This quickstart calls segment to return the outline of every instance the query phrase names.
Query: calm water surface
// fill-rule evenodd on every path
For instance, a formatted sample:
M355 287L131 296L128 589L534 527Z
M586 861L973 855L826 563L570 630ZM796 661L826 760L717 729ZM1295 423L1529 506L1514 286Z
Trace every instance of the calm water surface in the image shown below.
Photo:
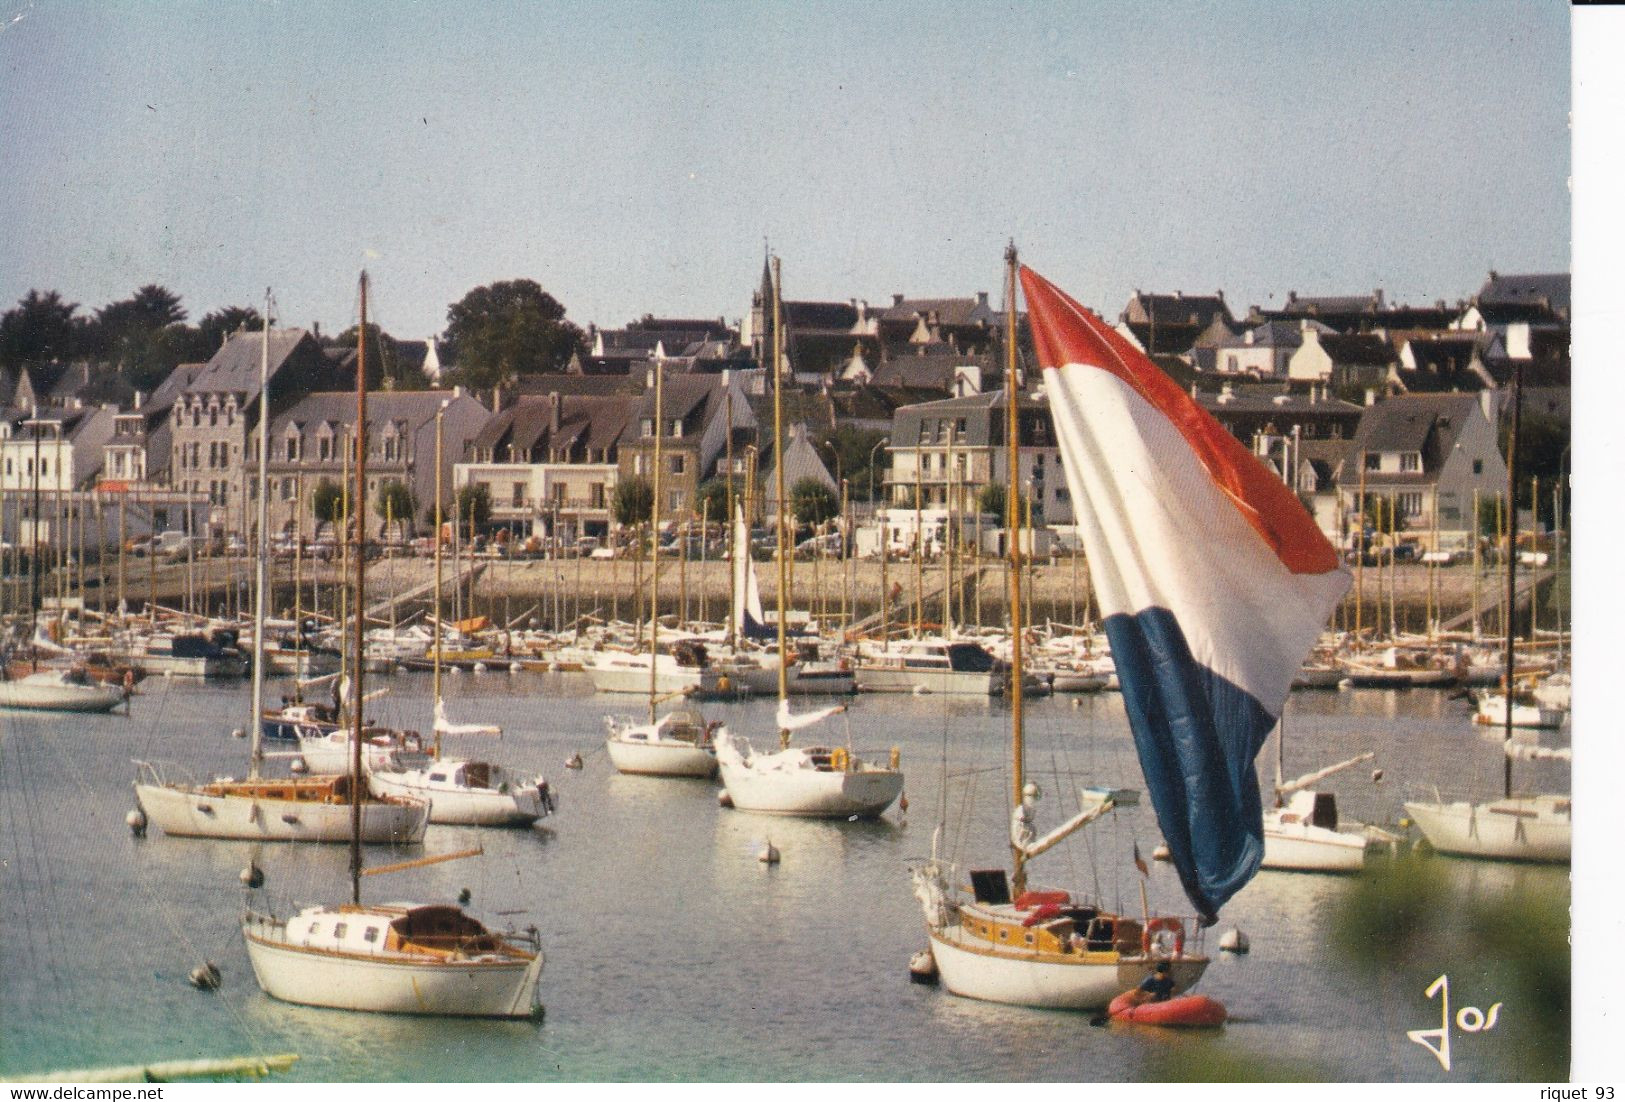
M596 696L580 675L487 674L449 679L452 719L501 723L505 738L473 747L514 766L545 771L560 796L559 813L529 831L484 831L434 826L421 850L368 852L369 863L484 845L487 855L367 880L369 899L449 899L468 887L474 912L497 922L539 926L547 955L544 1024L475 1022L352 1014L282 1005L258 991L237 931L248 844L128 835L133 758L185 762L198 777L242 771L248 747L228 734L246 723L248 686L147 680L129 718L0 714L0 1062L5 1074L142 1061L288 1051L302 1054L292 1078L314 1080L1126 1080L1205 1074L1225 1062L1346 1080L1444 1080L1445 1072L1405 1031L1439 1024L1422 989L1434 974L1450 972L1457 1006L1505 999L1492 966L1475 960L1411 961L1411 972L1368 974L1331 946L1330 917L1358 888L1356 880L1264 872L1224 909L1221 926L1247 932L1251 954L1214 960L1200 989L1230 1007L1231 1024L1203 1035L1089 1026L1087 1016L991 1006L908 983L906 962L926 941L907 875L909 859L928 854L936 822L946 820L943 846L965 865L1004 865L1009 714L1004 703L929 697L860 697L819 734L877 753L901 747L910 809L873 823L825 823L761 817L718 808L714 783L617 776L602 751L603 714L639 712L637 699ZM1492 795L1500 788L1500 752L1470 724L1465 705L1437 692L1298 693L1288 708L1287 776L1373 749L1386 778L1355 768L1330 782L1346 818L1394 824L1413 785ZM1055 825L1074 810L1077 784L1142 787L1119 698L1105 695L1030 703L1028 770L1045 789L1041 823ZM1148 804L1121 810L1039 861L1035 878L1099 893L1133 913L1141 906L1132 848L1148 856L1160 839ZM265 846L260 858L279 908L347 897L347 852L343 847ZM1567 901L1568 870L1429 859L1462 907L1518 887ZM1510 1003L1492 1036L1456 1034L1454 1080L1508 1078L1533 1034ZM429 729L428 675L396 675L372 711L378 720ZM774 741L770 700L705 708L766 747ZM1153 909L1188 911L1170 869L1155 863L1147 885ZM1519 764L1520 784L1567 792L1567 765ZM221 966L223 989L206 995L186 985L187 971L206 958ZM757 863L756 849L769 838L784 854L777 868ZM1566 946L1527 946L1555 958L1567 973ZM586 759L579 773L561 765L576 750ZM1273 772L1273 745L1260 758L1261 773Z

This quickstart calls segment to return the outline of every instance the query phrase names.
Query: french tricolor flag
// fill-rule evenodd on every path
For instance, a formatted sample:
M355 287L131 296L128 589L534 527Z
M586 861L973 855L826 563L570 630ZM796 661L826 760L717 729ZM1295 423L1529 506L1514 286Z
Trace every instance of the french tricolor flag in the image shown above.
M1350 582L1349 574L1292 491L1131 343L1042 277L1023 267L1020 276L1069 487L1143 771L1161 829L1186 893L1206 921L1257 872L1263 853L1262 809L1254 759L1279 717L1294 676Z

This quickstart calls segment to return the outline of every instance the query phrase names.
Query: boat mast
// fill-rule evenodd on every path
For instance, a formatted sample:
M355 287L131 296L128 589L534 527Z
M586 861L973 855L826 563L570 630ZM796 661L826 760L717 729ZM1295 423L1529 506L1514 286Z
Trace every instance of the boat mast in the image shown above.
M443 399L435 415L435 521L434 554L435 588L432 644L433 650L433 676L432 689L434 702L435 732L435 759L440 757L441 741L439 717L442 687L442 609L443 575L442 537L444 524L442 512L443 478L443 416L448 403Z
M654 400L651 503L650 512L650 659L648 721L651 725L656 722L657 698L657 673L659 530L662 452L661 448L663 407L663 361L657 358L654 362Z
M1513 737L1513 713L1515 662L1515 639L1517 540L1516 489L1518 471L1518 450L1521 414L1521 388L1522 376L1521 361L1515 361L1512 382L1511 418L1507 464L1508 537L1506 583L1506 614L1504 707L1504 745L1509 746ZM1509 798L1512 794L1512 757L1504 754L1503 795ZM1532 588L1531 605L1533 610L1535 595Z
M1023 800L1024 778L1024 743L1022 699L1023 662L1023 637L1020 553L1018 540L1020 520L1019 483L1017 340L1017 251L1012 242L1006 249L1007 276L1006 391L1007 478L1006 487L1006 529L1009 564L1009 611L1011 630L1010 698L1011 702L1013 807L1020 807ZM1025 889L1027 853L1012 837L1013 872L1012 883L1014 892L1019 895Z
M776 543L778 563L778 619L777 623L778 669L777 689L781 715L787 702L787 618L789 553L787 544L786 495L782 430L782 366L783 360L781 270L780 257L772 258L773 364L774 423L773 436L777 512L776 521ZM780 731L781 746L788 747L790 732L786 729Z
M355 452L354 508L351 513L355 520L354 553L354 607L355 611L353 679L353 734L350 777L352 902L359 906L361 899L362 852L360 842L363 801L363 719L364 705L363 676L365 556L364 552L365 506L366 404L365 369L368 277L364 269L360 277L360 319L356 368L356 427L353 435Z
M269 336L271 321L271 294L266 289L260 370L259 420L257 438L259 462L254 550L255 558L255 599L252 660L251 713L249 723L251 746L249 779L258 780L263 757L262 738L262 717L264 706L265 631L268 546L266 536L268 521L268 477L270 404L269 387Z

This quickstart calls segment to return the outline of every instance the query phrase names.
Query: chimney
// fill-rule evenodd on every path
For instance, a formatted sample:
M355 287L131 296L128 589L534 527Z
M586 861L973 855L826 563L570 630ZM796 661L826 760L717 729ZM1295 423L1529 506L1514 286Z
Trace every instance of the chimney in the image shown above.
M893 293L893 306L901 306L905 299L904 295L900 293Z
M562 397L556 390L548 394L549 406L549 429L550 435L557 435L560 430Z
M1365 392L1364 406L1369 407L1374 406L1376 402L1376 389L1372 387L1366 387Z
M989 304L989 292L985 291L977 291L977 298L978 306L987 307Z
M139 390L134 392L133 401L133 410L140 410L142 406L144 398L144 394Z

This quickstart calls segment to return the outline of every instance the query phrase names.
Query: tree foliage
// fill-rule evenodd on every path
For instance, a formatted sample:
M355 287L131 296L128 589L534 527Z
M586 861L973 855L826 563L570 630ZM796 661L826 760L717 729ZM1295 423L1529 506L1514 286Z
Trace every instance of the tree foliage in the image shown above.
M839 514L839 498L829 485L816 477L809 476L797 480L790 490L789 496L792 515L799 525L819 525Z
M75 323L78 304L66 302L57 291L30 290L13 308L0 315L0 366L15 367L31 361L68 358L76 353L79 328Z
M332 479L324 477L317 484L312 493L312 509L315 519L320 523L331 523L336 525L341 521L344 508L344 492L342 487Z
M415 496L407 485L401 481L393 479L385 482L379 489L374 505L375 511L379 517L410 530L417 507Z
M374 323L368 322L365 371L368 390L420 390L428 388L429 382L419 367L406 367L403 362L398 341ZM338 346L353 349L358 347L360 326L353 326L341 333L335 342Z
M1003 527L1006 521L1007 495L1004 483L988 483L982 487L977 496L977 509L984 514L989 514L995 517L999 526ZM1026 495L1018 494L1017 503L1019 522L1024 525L1026 521L1028 503ZM1040 515L1038 509L1034 507L1034 523L1040 523Z
M847 479L849 496L855 500L868 500L871 481L879 494L880 471L876 470L871 478L871 456L877 469L882 467L886 460L884 450L876 447L888 435L883 431L856 428L850 425L840 425L821 446L821 457L833 451L838 458L839 477Z
M564 319L565 307L532 280L518 279L477 287L449 307L442 347L449 362L454 364L449 379L474 389L489 390L523 375L561 371L577 351L585 351L584 336L580 328Z
M649 482L638 477L618 481L612 499L612 510L616 523L624 528L648 521L652 517L653 491Z
M224 343L225 339L240 331L258 331L264 328L264 320L256 308L232 306L218 309L205 314L199 323L198 330L200 350L209 356Z
M484 483L467 483L457 493L457 512L458 526L465 534L471 526L477 531L484 528L490 523L492 511L492 500L489 486Z
M731 522L728 509L729 497L729 478L714 478L702 484L697 490L694 507L696 514L708 517L711 523ZM735 478L733 482L733 497L736 504L743 501L745 488L742 480Z

